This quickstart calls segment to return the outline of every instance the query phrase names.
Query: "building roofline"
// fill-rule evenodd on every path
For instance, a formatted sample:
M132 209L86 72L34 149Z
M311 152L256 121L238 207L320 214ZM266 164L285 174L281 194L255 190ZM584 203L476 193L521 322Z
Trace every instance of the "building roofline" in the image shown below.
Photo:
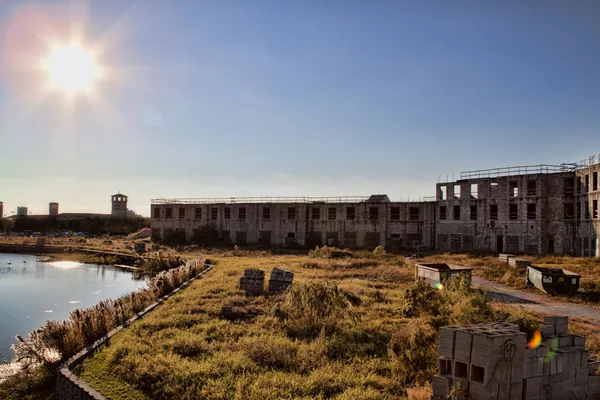
M288 197L282 196L280 197L240 197L218 198L159 198L150 200L152 205L185 204L249 204L272 203L305 203L309 204L330 203L367 203L378 204L382 203L369 201L370 196L350 196L328 197ZM422 202L435 201L435 195L428 197L419 197L412 200L408 199L408 202Z

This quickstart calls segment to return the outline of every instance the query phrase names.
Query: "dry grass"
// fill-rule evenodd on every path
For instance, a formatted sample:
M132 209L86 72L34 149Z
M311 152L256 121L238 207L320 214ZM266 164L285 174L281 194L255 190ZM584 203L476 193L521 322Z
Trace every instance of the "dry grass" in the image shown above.
M457 282L441 293L426 286L413 284L413 266L405 263L402 257L354 253L352 257L340 259L318 258L296 255L246 257L229 254L214 256L217 266L209 274L115 337L110 345L85 362L80 372L85 380L101 392L115 399L183 398L234 399L296 398L301 399L371 399L424 398L431 393L428 384L436 368L438 326L453 323L467 323L512 317L511 308L501 310L490 307L482 293ZM244 297L237 286L244 268L262 268L268 273L275 265L295 272L294 286L285 295ZM232 321L222 318L220 312L224 305L252 311L251 318ZM528 326L527 317L517 313L513 319ZM433 302L437 307L427 307L427 301Z

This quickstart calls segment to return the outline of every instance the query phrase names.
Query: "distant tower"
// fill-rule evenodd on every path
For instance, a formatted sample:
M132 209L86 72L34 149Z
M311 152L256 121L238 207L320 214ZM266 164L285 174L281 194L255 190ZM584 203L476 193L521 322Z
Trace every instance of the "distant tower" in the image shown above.
M59 203L55 202L50 202L49 205L49 215L52 216L57 216L59 213Z
M128 197L125 195L119 193L112 196L112 208L111 215L118 217L127 217L127 213L128 209L127 207Z
M0 201L0 219L4 218L3 217L3 202Z
M17 217L23 217L28 215L28 208L26 207L17 207Z

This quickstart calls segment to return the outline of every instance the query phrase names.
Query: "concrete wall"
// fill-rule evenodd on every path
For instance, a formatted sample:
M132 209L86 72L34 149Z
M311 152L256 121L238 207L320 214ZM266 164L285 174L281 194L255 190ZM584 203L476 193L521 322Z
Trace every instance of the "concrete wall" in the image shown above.
M165 239L172 231L183 230L187 239L191 239L195 230L211 224L219 231L219 236L224 242L244 244L241 239L245 235L245 244L261 243L275 245L294 244L312 246L327 244L353 248L374 247L381 245L392 248L405 248L420 245L435 247L434 239L435 215L434 202L423 202L405 203L393 202L375 203L367 202L345 203L310 202L306 203L257 203L235 204L222 203L210 204L153 204L151 212L152 218L153 237ZM295 219L288 218L289 209L295 209ZM239 216L240 209L246 209L246 216L243 220ZM171 217L167 219L168 209L171 209ZM354 209L354 218L348 215ZM270 211L265 216L265 208Z
M242 244L262 243L274 245L295 244L311 246L327 244L355 248L372 248L381 244L390 249L405 249L420 245L444 251L462 251L477 250L538 255L549 254L566 254L586 256L600 256L600 163L571 172L532 173L492 178L467 179L436 184L436 201L424 202L372 202L364 201L349 203L332 202L216 204L152 204L152 225L154 238L164 238L176 230L183 230L188 240L192 237L194 230L213 223L223 242ZM287 208L296 208L296 219L288 219ZM246 208L246 219L238 219L239 208ZM355 219L347 218L348 208L355 208ZM270 218L263 217L263 208L270 208ZM195 208L201 209L201 218L195 218ZM371 218L371 208L377 209L377 218ZM171 218L166 218L167 208L173 209ZM224 218L225 209L230 209L230 218ZM495 219L492 215L493 208L498 211ZM179 208L185 211L179 219ZM410 211L412 207L416 210L412 218ZM212 208L217 210L213 220Z

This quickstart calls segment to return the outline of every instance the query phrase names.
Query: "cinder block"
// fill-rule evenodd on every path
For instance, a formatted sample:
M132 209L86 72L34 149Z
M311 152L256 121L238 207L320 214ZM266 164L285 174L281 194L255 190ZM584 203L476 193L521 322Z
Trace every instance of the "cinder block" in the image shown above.
M533 396L539 396L542 387L548 384L548 376L542 376L540 377L528 378L523 381L524 386L523 391L525 399L536 398Z
M494 384L492 383L485 385L477 383L471 381L469 385L469 394L472 399L490 399L496 398L499 389L498 384Z
M470 364L469 381L471 383L476 383L481 385L485 385L489 383L494 367L478 366L480 365Z
M522 382L524 375L525 365L527 364L521 363L512 363L511 370L511 376L510 381L511 383L515 383Z
M452 365L452 358L440 357L438 359L438 367L439 375L442 376L451 376L453 372Z
M550 369L549 375L553 375L557 374L557 357L555 356L556 357L552 357L548 362Z
M545 316L543 317L545 325L568 325L568 317L566 316Z
M474 353L472 354L471 355L470 362L477 365L482 366L493 366L497 364L500 360L500 356L488 356L480 354Z
M573 390L573 392L574 400L586 400L587 398L587 386L575 386Z
M491 347L502 346L504 342L504 336L495 332L481 332L473 337L473 342L476 343L486 345Z
M559 347L572 347L573 343L573 339L572 339L571 335L566 334L568 335L560 334L560 336L557 332L557 336L559 341Z
M438 356L441 357L450 358L450 359L454 357L454 351L452 347L446 347L438 346Z
M525 350L524 357L527 361L529 358L529 360L537 357L537 349L530 349L526 348Z
M587 385L588 381L588 377L589 373L588 374L588 369L584 368L576 370L575 386L583 386Z
M438 343L439 347L446 347L452 349L454 346L454 340L453 338L445 337L440 337L442 336L439 337L439 341Z
M460 361L467 363L470 363L471 361L471 353L468 351L463 351L455 349L454 354L454 359Z
M457 360L454 360L453 368L452 373L453 371L453 377L459 378L460 379L464 379L468 380L469 379L469 375L470 365L467 363L462 362Z
M448 393L450 389L451 383L451 378L444 376L433 376L432 387L433 385L433 395L440 396L444 398L448 396Z
M455 341L461 341L469 343L469 347L473 339L474 332L473 334L472 329L467 328L463 328L461 329L457 329L455 335Z
M536 349L537 357L545 357L548 355L549 347L543 344L542 344Z
M579 348L583 350L585 350L585 346L586 340L585 336L579 335L571 335L571 336L573 340L573 347Z
M541 335L542 333L543 338L556 335L556 333L554 325L548 325L540 329Z
M568 324L555 324L555 329L556 335L564 335L568 334Z
M491 381L497 383L503 383L510 384L511 382L512 369L510 361L501 361L491 368L488 369L492 371ZM483 382L486 383L488 382Z
M454 326L447 326L445 327L441 327L439 330L439 337L442 338L448 338L453 340L451 341L454 341L456 330L457 332L458 327Z
M454 343L454 347L455 351L460 351L471 352L471 341L466 341L460 340L457 338Z
M519 382L511 383L510 400L521 400L523 395L523 381Z
M566 358L564 353L558 352L555 357L556 363L556 374L561 374L564 370L565 358Z

